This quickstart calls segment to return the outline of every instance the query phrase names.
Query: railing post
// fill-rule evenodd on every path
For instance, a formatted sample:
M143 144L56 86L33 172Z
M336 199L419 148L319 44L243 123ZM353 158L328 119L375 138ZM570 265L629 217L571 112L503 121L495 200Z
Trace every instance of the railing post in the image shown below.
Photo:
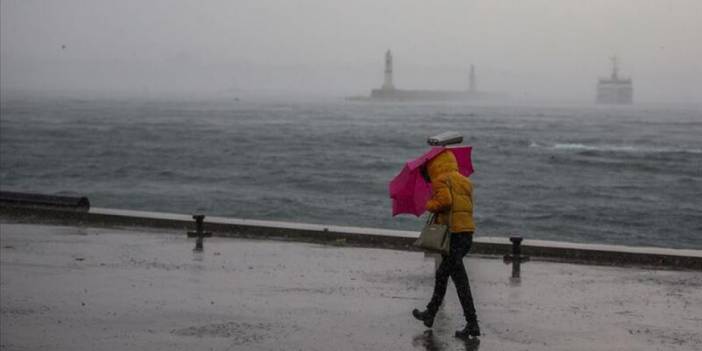
M503 259L504 263L507 264L512 263L512 279L520 279L521 267L521 263L529 260L529 256L521 256L521 243L524 239L521 237L514 236L509 239L512 243L512 255L505 255Z
M204 238L213 236L211 232L204 232L204 221L205 215L201 214L197 214L192 216L195 221L195 231L188 231L188 237L193 237L197 238L195 247L193 251L204 251Z

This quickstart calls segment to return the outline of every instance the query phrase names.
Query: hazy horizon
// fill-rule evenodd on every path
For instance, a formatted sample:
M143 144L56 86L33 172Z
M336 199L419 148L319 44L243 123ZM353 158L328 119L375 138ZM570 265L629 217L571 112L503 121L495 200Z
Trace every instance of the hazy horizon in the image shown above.
M621 75L634 78L634 102L697 103L702 100L702 64L702 3L697 1L592 1L585 4L572 0L555 2L529 1L516 3L480 1L426 3L418 0L397 2L379 0L329 3L319 0L281 2L271 1L209 1L203 2L163 1L66 1L57 2L1 0L0 85L4 93L15 90L113 92L159 96L171 93L221 97L271 92L327 96L366 95L381 84L385 50L393 50L396 87L411 89L466 89L469 64L475 64L480 90L503 92L519 100L542 99L593 102L597 77L610 75L609 56L618 55Z

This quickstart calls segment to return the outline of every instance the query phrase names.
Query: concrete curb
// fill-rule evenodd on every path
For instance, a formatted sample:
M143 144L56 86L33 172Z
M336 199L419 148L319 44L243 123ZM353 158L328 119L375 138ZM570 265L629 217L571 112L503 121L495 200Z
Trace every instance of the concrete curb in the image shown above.
M206 217L205 222L205 230L210 231L216 236L262 239L277 239L330 244L417 251L412 244L418 235L417 232L354 227L330 226L300 223L264 221L217 217ZM621 266L645 266L659 268L702 271L702 250L685 250L568 243L525 239L521 249L522 253L535 259L574 263ZM102 227L122 226L173 229L185 233L194 228L194 222L191 215L109 209L93 208L86 212L34 207L22 207L0 206L0 217L20 222L60 224L65 225L88 225ZM471 250L472 254L502 256L511 253L512 246L507 238L477 237Z

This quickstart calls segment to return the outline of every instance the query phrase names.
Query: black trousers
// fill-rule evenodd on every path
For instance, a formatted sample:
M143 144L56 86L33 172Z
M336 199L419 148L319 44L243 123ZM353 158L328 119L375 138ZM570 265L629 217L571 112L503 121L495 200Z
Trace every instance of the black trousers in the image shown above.
M451 233L450 250L448 256L442 256L443 259L436 272L434 291L431 300L427 306L427 310L433 315L435 315L444 298L450 276L456 287L458 296L467 322L475 322L477 318L472 296L469 282L463 262L463 257L470 251L473 237L472 233Z

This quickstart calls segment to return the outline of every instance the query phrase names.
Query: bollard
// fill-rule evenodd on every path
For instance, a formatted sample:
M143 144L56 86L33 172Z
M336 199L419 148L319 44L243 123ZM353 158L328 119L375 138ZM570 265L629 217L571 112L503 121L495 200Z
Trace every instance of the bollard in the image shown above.
M195 221L196 229L195 231L188 231L187 235L190 239L190 237L197 237L196 244L194 251L203 251L204 247L203 246L203 242L205 237L211 237L213 233L204 231L204 221L205 215L197 214L192 216Z
M516 279L520 278L521 263L529 260L529 256L521 256L521 243L524 238L518 237L510 237L510 241L512 242L512 255L505 255L503 258L504 263L507 264L512 263L512 278Z

